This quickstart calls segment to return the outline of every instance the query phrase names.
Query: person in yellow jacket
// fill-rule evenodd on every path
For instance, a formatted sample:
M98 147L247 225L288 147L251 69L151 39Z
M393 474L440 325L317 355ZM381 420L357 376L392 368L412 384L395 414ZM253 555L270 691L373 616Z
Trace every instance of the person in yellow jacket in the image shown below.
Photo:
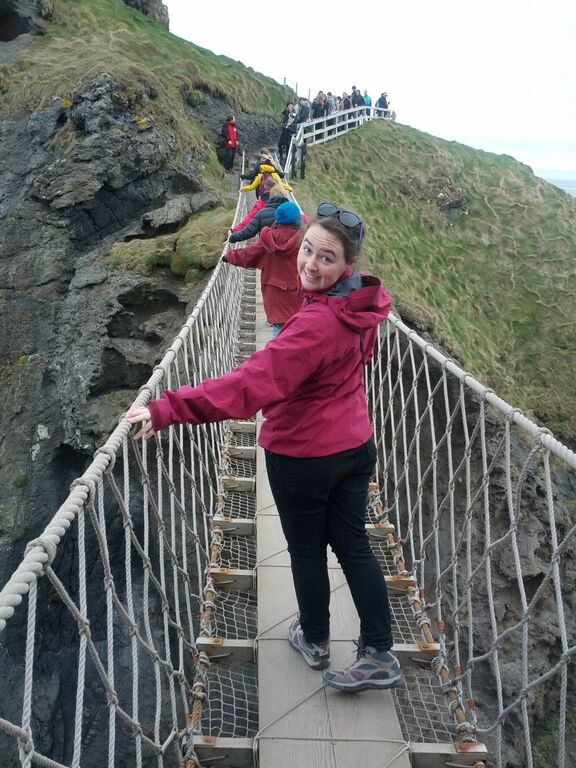
M242 186L241 191L246 192L254 190L257 198L259 197L260 189L260 185L264 182L271 180L278 184L281 184L283 188L290 192L292 191L292 187L282 180L285 176L283 171L277 169L275 165L272 156L263 150L260 153L258 161L250 171L241 175L241 179L251 182L249 184Z

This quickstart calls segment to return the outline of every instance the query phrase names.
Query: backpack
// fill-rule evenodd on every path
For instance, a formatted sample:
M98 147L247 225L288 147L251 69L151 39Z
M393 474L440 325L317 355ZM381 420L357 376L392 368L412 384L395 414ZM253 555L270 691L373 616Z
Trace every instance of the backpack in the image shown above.
M224 143L226 144L228 141L228 125L226 120L222 125L220 133Z
M258 194L262 196L262 193L266 194L270 188L276 184L275 180L270 172L264 172L258 186Z

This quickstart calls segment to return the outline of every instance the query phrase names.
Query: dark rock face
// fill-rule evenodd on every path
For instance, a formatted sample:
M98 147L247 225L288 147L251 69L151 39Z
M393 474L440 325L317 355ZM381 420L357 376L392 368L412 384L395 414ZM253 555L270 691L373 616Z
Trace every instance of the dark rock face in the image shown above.
M27 542L40 534L66 498L72 481L84 472L95 452L117 425L120 413L128 407L181 327L207 282L189 287L166 270L157 270L149 276L107 268L99 258L115 242L175 231L195 212L221 204L221 198L203 184L202 174L211 146L192 150L174 167L175 148L150 119L136 117L129 99L109 75L103 74L73 90L70 98L40 112L0 117L0 320L3 330L0 336L0 576L1 588L21 561ZM47 598L51 588L43 578L38 587L49 616L36 643L38 698L35 709L41 723L37 747L57 759L70 760L70 724L73 718L73 671L77 665L77 626ZM0 64L6 63L42 31L41 19L52 16L52 0L0 0ZM0 687L0 712L17 722L23 708L13 692L22 690L25 608L21 607L8 623L0 653L0 676L9 683ZM242 146L252 152L278 135L276 123L257 116L237 114ZM224 100L207 94L188 115L213 129L215 141L222 122L231 109ZM108 715L105 706L85 732L94 765L101 764L102 734ZM69 573L74 557L75 533L73 528L59 549L57 566ZM20 764L15 739L1 736L0 753L7 768ZM167 27L168 19L161 2L128 2ZM128 669L130 637L117 643L118 659ZM156 97L153 92L138 94L141 105ZM124 555L121 547L110 555L122 564ZM101 594L101 577L88 587ZM96 547L87 568L97 569ZM94 617L94 628L106 626L103 617ZM117 755L122 764L132 764L127 755ZM97 603L90 592L88 603Z
M0 412L0 586L4 584L21 559L27 542L40 534L68 494L71 481L83 473L97 447L104 442L181 327L205 283L188 287L165 270L147 276L105 268L98 258L113 242L129 237L148 237L168 227L179 227L193 212L220 203L217 197L202 185L201 170L207 148L190 155L186 165L174 169L171 164L173 148L152 124L135 124L116 84L104 74L89 85L73 93L71 106L56 105L42 112L0 119L0 316L0 396L4 405ZM76 628L63 629L63 613L54 616L38 641L40 708L45 726L39 740L47 750L66 750L65 725L71 701L61 694L68 687L66 668L73 669ZM7 652L0 652L0 676L14 680L15 688L0 686L0 711L19 717L10 696L21 687L24 610L12 617L5 637ZM0 748L7 766L18 764L14 740ZM65 572L74 549L72 541L63 543L61 558Z
M180 328L200 289L187 287L167 273L158 273L150 277L104 269L97 257L111 243L125 237L153 236L156 232L181 225L191 213L219 202L201 183L202 153L191 155L187 166L176 170L170 166L172 147L153 125L135 125L115 83L104 74L87 87L72 93L72 105L66 109L58 105L41 113L1 119L0 127L3 151L0 158L0 314L5 331L0 338L0 389L5 405L0 416L0 576L2 582L20 558L25 541L38 534L66 496L70 481L80 473L92 452L116 424L120 405L112 391L136 392ZM63 133L70 139L65 152L60 148Z
M180 228L192 213L221 204L221 199L203 184L202 171L211 148L207 145L190 152L175 168L173 164L174 147L149 119L134 118L130 101L110 76L103 74L72 92L70 102L57 102L41 112L0 118L0 324L0 396L4 405L0 412L0 587L21 561L27 542L40 534L66 498L72 481L84 472L95 452L117 425L120 413L128 407L191 312L206 281L190 287L164 269L147 276L108 268L99 258L116 241L150 237ZM75 665L76 628L67 626L63 611L55 611L37 642L39 711L44 726L39 738L42 749L64 757L69 747L66 726L73 700L61 694L72 686L65 676ZM0 687L0 711L17 719L22 708L9 697L21 686L26 610L19 609L8 623L5 648L0 649L0 675L14 684ZM277 133L274 121L238 114L242 142L251 142L255 149ZM217 130L231 109L224 101L208 96L190 116ZM75 534L72 529L59 552L60 564L66 572L73 556ZM14 739L0 740L0 750L9 766L18 764ZM20 23L33 25L33 3L18 3ZM100 733L94 733L91 743L98 763ZM155 94L139 94L141 103ZM119 656L129 654L127 648L118 647ZM124 558L121 548L111 557ZM7 10L6 0L0 0L0 9ZM101 578L93 587L101 593Z
M123 0L125 4L138 10L158 23L162 24L168 28L169 22L168 8L159 0Z
M243 113L237 113L229 107L224 112L222 100L205 91L196 90L192 93L187 91L182 94L185 111L193 119L208 128L215 138L217 145L220 134L220 129L228 114L234 114L239 142L238 156L245 151L248 163L252 161L254 155L263 147L267 147L275 153L281 130L280 114L277 121L270 118Z

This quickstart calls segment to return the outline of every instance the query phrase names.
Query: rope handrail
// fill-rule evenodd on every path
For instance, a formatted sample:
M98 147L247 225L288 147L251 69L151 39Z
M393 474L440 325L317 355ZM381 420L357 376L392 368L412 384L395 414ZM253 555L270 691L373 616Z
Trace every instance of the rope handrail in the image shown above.
M571 512L576 462L572 451L488 389L392 314L380 332L380 340L367 377L367 394L376 431L381 508L373 521L393 525L394 567L398 563L414 577L421 607L419 618L438 638L440 652L432 667L437 673L458 733L486 742L496 765L515 764L538 766L539 701L555 702L557 741L556 765L565 766L569 666L576 653L576 625L563 605L564 584L570 581L570 565L576 553L576 531ZM510 736L511 724L522 731L522 749ZM553 625L557 643L543 642ZM431 642L428 628L421 641Z
M576 453L554 437L548 428L539 426L528 418L518 409L510 405L492 390L484 386L471 375L455 363L432 344L421 337L392 313L388 316L390 321L429 356L445 367L454 377L463 382L478 395L484 398L505 416L510 418L530 435L536 438L538 442L576 470Z
M196 735L243 737L257 734L255 674L248 664L242 673L210 662L197 638L257 638L255 596L220 588L213 570L253 572L257 557L248 538L223 531L222 520L249 521L255 513L245 495L224 485L224 479L241 473L229 445L244 445L226 424L174 425L149 443L133 445L126 420L121 420L42 533L28 544L24 557L0 593L0 652L14 648L16 691L0 714L0 749L27 768L33 764L71 768L84 764L84 740L107 719L108 765L142 765L144 753L165 761L199 764L193 749ZM538 765L539 716L542 706L555 713L557 767L565 768L570 668L576 653L576 626L564 602L576 549L572 494L576 484L574 452L482 384L393 314L379 329L374 357L367 369L366 390L377 446L377 487L368 500L370 521L388 531L374 546L383 569L408 583L405 596L417 630L398 622L398 642L430 644L437 639L437 655L423 672L435 695L430 740L485 741L496 764ZM238 336L254 308L255 274L219 261L190 316L132 403L141 406L163 391L225 373L240 361L251 344ZM33 692L49 682L44 654L51 652L48 630L62 635L59 685L64 691L73 677L74 716L63 753L56 752L37 722L58 716L53 709L38 716ZM421 740L417 715L432 705L419 680L407 686L401 706L406 741ZM234 221L245 215L246 194L239 194ZM28 615L15 614L28 594ZM521 744L509 736L513 729L522 733Z
M90 496L94 483L101 479L109 465L114 459L119 448L127 437L131 427L123 418L119 424L101 448L97 451L94 459L84 473L73 482L70 494L60 507L53 518L39 537L28 544L23 560L0 592L0 633L4 630L7 620L13 615L15 607L21 603L23 596L27 594L30 585L53 559L55 554L53 548L58 545L79 510ZM220 258L208 282L186 322L145 384L140 388L140 392L130 407L145 406L164 378L170 366L178 354L213 290L213 286L218 280L223 263ZM234 220L237 219L241 201L239 196L237 203ZM221 256L227 250L224 245Z

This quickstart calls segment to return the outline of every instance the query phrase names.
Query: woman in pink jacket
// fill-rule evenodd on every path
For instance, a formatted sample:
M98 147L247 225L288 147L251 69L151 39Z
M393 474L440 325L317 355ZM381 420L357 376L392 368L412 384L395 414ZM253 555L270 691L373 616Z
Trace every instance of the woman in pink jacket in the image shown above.
M357 215L329 203L321 203L304 232L296 263L302 286L303 306L284 326L280 335L230 373L174 392L166 391L161 399L128 412L125 417L132 424L144 422L133 437L148 439L157 431L175 423L199 424L234 418L250 418L261 409L265 418L258 441L265 450L268 477L287 542L299 612L289 629L288 640L312 669L325 669L330 665L329 622L330 589L327 564L327 545L335 552L345 575L360 618L360 636L356 661L344 670L324 672L325 684L346 691L390 688L402 682L400 665L391 651L393 644L388 596L384 577L370 546L365 526L368 484L374 472L376 452L364 389L364 367L372 355L378 325L388 317L391 301L377 278L361 275L355 269L363 234L363 223Z

